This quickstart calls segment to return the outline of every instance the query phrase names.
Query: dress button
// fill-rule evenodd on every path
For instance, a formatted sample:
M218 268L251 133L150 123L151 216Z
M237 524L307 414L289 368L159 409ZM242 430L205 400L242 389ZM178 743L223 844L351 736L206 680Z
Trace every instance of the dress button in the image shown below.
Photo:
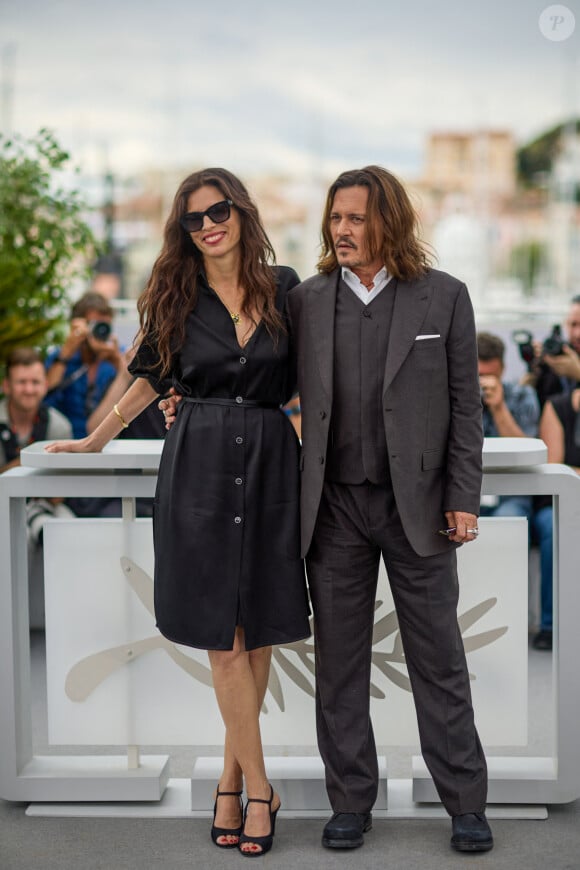
M243 481L242 482L242 478L238 477L236 478L235 479L235 484L237 485L241 485Z
M239 516L235 516L234 521L236 524L240 524L242 522L242 518Z
M243 403L243 397L239 396L236 396L235 399L236 403L241 404Z
M369 310L365 308L364 313L363 311L363 316L372 319L372 314Z
M243 439L241 436L237 436L235 440L236 444L240 445L241 444L243 443Z
M246 365L247 360L243 355L239 360L240 364L244 365L245 363Z

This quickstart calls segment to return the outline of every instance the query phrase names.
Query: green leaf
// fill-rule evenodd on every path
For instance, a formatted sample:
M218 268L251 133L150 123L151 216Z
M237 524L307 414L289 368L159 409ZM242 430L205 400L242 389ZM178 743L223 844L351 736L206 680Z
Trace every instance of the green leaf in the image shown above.
M96 239L83 217L89 209L77 190L66 190L61 181L61 172L67 167L71 156L61 148L50 130L43 128L32 139L0 136L0 367L15 346L31 345L43 352L55 340L70 308L69 292L76 279L88 276L97 253Z

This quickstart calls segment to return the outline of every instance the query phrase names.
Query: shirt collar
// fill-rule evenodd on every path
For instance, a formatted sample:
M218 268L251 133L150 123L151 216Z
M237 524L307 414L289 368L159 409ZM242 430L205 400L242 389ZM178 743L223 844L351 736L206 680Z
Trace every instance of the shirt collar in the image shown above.
M345 283L364 305L370 304L384 289L391 279L387 272L386 267L382 267L375 276L373 281L374 285L372 290L369 290L360 280L356 274L346 267L342 267L342 277Z
M367 292L369 292L365 285L363 284L355 273L347 267L342 267L342 279L352 288L356 287L363 288ZM372 292L379 287L383 287L387 284L391 277L389 275L385 266L384 266L374 275Z

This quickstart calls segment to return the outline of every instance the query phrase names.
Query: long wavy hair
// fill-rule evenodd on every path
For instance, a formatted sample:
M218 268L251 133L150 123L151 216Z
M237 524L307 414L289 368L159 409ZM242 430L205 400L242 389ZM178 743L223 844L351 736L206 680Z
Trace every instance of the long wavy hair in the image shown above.
M257 208L244 185L234 174L222 168L208 168L189 175L178 188L165 226L163 246L154 264L149 281L137 304L140 320L140 333L157 350L160 359L159 374L162 378L170 371L172 353L181 347L185 338L185 323L188 314L196 304L198 279L203 268L203 257L187 232L180 226L180 219L188 210L187 203L191 194L203 186L210 185L218 189L225 199L231 200L240 217L240 267L238 281L244 292L242 311L251 319L258 312L269 333L275 338L283 327L283 321L275 306L276 285L272 265L275 261L274 251L262 224Z
M393 175L381 167L370 165L362 169L343 172L331 186L328 193L323 216L321 253L317 266L319 272L329 275L338 265L330 228L330 217L336 192L340 189L361 185L369 189L365 227L366 245L371 259L380 259L391 276L408 280L416 278L425 273L430 265L428 247L418 238L419 222L417 214L401 182Z

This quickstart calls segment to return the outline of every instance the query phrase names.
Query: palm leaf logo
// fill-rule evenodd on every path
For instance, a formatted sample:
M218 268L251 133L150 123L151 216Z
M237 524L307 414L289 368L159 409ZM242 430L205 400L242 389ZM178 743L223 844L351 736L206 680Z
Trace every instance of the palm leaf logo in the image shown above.
M179 649L170 641L159 634L93 653L73 665L65 679L65 692L70 699L81 703L114 672L145 654L155 650L162 650L193 679L207 686L212 686L210 669ZM396 612L392 610L378 618L374 626L370 693L372 698L385 699L386 693L379 683L389 682L408 693L412 689L406 669L405 656ZM314 664L315 648L313 639L307 639L295 643L274 648L268 686L268 690L280 711L285 712L285 700L283 686L280 678L281 672L297 687L310 697L314 697ZM466 611L457 618L467 654L494 643L506 633L508 628L504 626L474 634L466 633L497 604L497 598L489 598ZM120 559L122 575L146 609L153 615L153 580L136 562L124 556ZM377 600L374 611L379 614L384 602ZM383 648L392 640L390 649ZM269 712L265 704L262 712ZM471 680L477 678L470 673Z

